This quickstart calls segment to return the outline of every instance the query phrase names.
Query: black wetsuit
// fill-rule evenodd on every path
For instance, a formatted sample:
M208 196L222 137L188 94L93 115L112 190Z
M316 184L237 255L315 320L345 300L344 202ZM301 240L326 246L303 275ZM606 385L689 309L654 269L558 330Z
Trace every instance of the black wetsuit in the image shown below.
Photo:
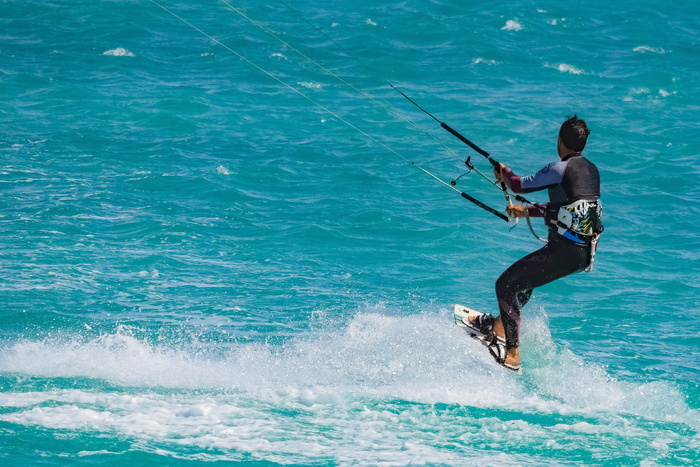
M507 349L518 348L519 342L520 309L528 302L534 288L539 287L562 277L582 271L591 263L591 237L564 230L557 223L559 208L579 200L598 201L600 196L600 180L598 171L595 165L577 153L565 159L548 165L535 174L525 177L518 177L507 168L503 170L504 180L510 189L517 193L527 193L547 188L550 200L543 213L533 208L529 209L530 215L543 215L549 229L548 242L544 247L522 258L509 267L496 281L496 293L500 312L505 331ZM596 221L595 233L602 231L599 215Z

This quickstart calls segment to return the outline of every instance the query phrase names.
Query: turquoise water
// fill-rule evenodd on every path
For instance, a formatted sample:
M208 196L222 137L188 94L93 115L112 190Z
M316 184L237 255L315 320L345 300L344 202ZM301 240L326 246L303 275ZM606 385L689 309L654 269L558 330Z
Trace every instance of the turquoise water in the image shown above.
M491 6L478 2L298 2L240 2L231 5L288 43L283 44L222 2L148 2L3 2L0 6L0 182L2 186L0 277L0 460L5 465L174 465L218 462L236 465L700 465L700 343L698 202L700 9L696 1L591 2L583 5L541 0ZM586 152L601 170L606 227L594 272L570 277L537 290L523 314L523 376L507 373L451 322L454 302L494 313L493 282L510 263L540 246L523 223L513 227L468 202L406 161L412 161L449 182L463 173L467 156L486 174L489 164L390 88L390 82L519 173L531 173L556 158L555 134L563 118L576 112L593 129ZM461 178L456 187L501 210L504 198L474 173ZM344 79L346 85L296 53L293 47Z

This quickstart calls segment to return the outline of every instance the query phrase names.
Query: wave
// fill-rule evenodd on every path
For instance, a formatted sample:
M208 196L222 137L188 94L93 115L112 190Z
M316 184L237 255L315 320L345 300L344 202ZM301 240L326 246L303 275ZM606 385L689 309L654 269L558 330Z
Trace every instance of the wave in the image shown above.
M662 48L658 47L652 47L644 45L636 47L632 50L635 52L648 53L652 53L663 54L668 52L668 51Z
M0 421L28 426L135 437L155 448L167 444L227 451L223 458L239 460L253 453L270 462L306 462L331 459L340 464L376 465L385 461L396 465L411 459L447 465L464 465L465 458L509 464L551 461L513 446L516 454L484 454L479 448L498 442L506 453L510 435L531 446L589 446L593 437L597 454L616 451L642 440L646 443L656 442L641 459L651 459L675 445L697 450L700 440L689 432L700 429L698 411L688 407L679 389L669 382L626 382L613 380L602 367L584 360L552 341L544 314L523 323L524 376L513 375L494 363L484 348L451 323L450 313L444 310L401 317L367 309L345 321L330 320L319 312L314 328L282 344L262 343L238 345L223 352L216 343L158 344L134 336L134 330L126 327L92 339L79 336L7 343L0 353L0 378L20 380L41 378L46 389L38 390L16 383L11 391L0 393ZM455 450L438 446L468 440ZM73 389L71 381L80 381L83 389Z
M305 394L344 394L359 397L397 398L418 403L450 403L481 407L557 412L562 411L590 414L598 410L624 412L653 418L689 422L683 415L690 412L680 392L667 382L637 383L616 381L599 366L585 361L567 349L553 343L544 314L523 323L524 377L512 375L493 362L487 351L457 328L450 326L451 315L427 313L404 317L367 312L358 314L345 322L320 318L319 327L282 344L252 343L236 346L222 353L217 343L193 341L183 345L156 344L135 336L135 329L120 325L115 332L90 339L79 336L20 341L5 346L0 353L0 371L49 378L95 378L130 387L195 389L243 391L254 395L272 397L282 390L293 393L306 388ZM663 405L652 397L660 392L665 393ZM649 411L651 406L669 410ZM636 397L647 393L651 399Z

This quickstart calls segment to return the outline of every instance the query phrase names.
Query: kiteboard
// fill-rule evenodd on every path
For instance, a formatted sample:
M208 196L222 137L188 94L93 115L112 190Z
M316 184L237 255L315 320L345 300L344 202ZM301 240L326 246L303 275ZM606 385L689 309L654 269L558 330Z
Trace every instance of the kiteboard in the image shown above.
M482 333L476 328L469 323L470 318L476 318L485 314L462 305L456 304L454 307L454 316L455 324L466 329L470 336L483 342L487 335Z
M485 314L462 305L456 304L454 307L454 316L455 324L465 329L472 338L476 339L486 346L493 357L500 365L517 372L520 373L520 367L515 367L505 364L505 354L506 356L505 340L501 337L496 336L493 332L484 333L475 326L470 323L470 318L477 318Z

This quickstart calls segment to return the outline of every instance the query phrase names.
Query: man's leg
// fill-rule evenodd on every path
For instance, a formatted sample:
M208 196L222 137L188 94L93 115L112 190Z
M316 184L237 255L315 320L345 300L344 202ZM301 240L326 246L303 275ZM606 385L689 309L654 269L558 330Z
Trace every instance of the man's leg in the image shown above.
M529 254L512 265L500 276L496 283L496 292L500 313L495 322L494 330L498 336L505 337L507 350L506 363L519 366L519 336L520 314L521 309L528 301L534 288L539 287L565 276L580 271L585 265L588 255L585 249L574 245L568 246L554 246L549 243L541 249Z

